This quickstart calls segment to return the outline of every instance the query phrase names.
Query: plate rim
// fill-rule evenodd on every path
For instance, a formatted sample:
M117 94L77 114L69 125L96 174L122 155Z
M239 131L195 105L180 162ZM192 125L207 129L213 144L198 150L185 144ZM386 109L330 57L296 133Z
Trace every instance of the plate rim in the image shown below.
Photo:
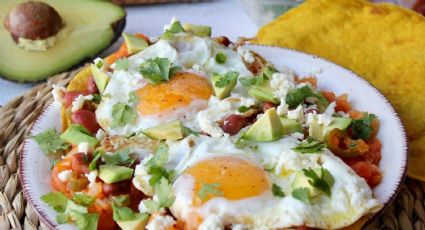
M361 81L378 94L380 98L388 107L391 111L392 115L396 118L401 134L402 138L401 142L402 146L402 154L405 158L402 164L400 179L396 187L392 191L391 195L385 203L384 201L383 207L378 211L368 216L366 221L361 228L368 225L385 211L386 211L393 202L401 190L407 175L407 170L409 155L410 155L408 141L405 126L395 108L385 95L368 81L353 71L347 68L322 57L293 49L282 47L268 45L252 44L247 44L242 46L248 48L251 47L257 47L270 49L276 49L295 54L305 56L309 58L317 59L324 63L325 63L340 69ZM51 109L55 105L54 101L47 105L33 123L26 138L23 143L22 149L20 150L19 171L18 173L24 195L28 202L36 213L41 221L51 229L55 229L59 226L48 219L46 213L36 204L33 197L29 195L29 191L27 189L27 182L23 174L23 160L26 154L24 154L30 136L33 132L34 128L41 120L45 115L47 110Z

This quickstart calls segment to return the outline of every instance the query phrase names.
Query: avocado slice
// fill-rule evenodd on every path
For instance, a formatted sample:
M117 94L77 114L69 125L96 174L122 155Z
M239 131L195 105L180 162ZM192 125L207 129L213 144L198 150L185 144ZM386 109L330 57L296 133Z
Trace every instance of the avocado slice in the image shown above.
M323 125L319 124L316 118L310 122L308 132L309 132L309 136L313 137L316 140L322 142L324 140L323 129Z
M264 113L248 130L243 136L242 139L250 141L263 142L276 140L280 138L284 135L284 128L277 113L275 108L271 108Z
M301 123L293 119L282 117L280 117L280 120L282 124L284 129L283 133L285 134L283 135L287 135L298 132L301 133L303 133L303 129L302 128Z
M4 26L0 21L0 76L12 80L20 82L32 82L42 80L54 74L64 71L97 54L115 41L119 36L124 27L126 14L123 8L106 1L90 0L43 0L52 7L59 13L63 21L63 26L57 35L56 43L46 51L34 52L28 52L18 46L12 38L8 30ZM2 0L0 3L0 19L4 19L9 12L22 2L21 0Z
M149 44L143 39L133 35L125 33L123 33L123 38L124 38L127 49L130 55L133 54L137 53L143 50L149 46Z
M121 229L126 230L140 230L145 229L145 227L149 219L149 215L147 214L140 214L140 212L134 220L121 221L117 221L117 223Z
M217 82L223 77L220 75L213 75L211 78L213 89L216 97L220 99L220 100L225 98L229 96L236 85L237 83L237 78L227 78L229 79L229 83L226 86L222 87L221 88L216 86L216 82Z
M183 125L180 120L177 120L165 123L152 127L142 131L143 134L153 139L162 140L178 140L183 138L184 136L184 129Z
M77 145L81 143L86 142L93 148L97 146L99 142L99 140L91 135L83 126L79 125L73 124L65 130L65 132L61 134L60 138L72 144Z
M186 32L191 33L197 36L204 37L211 37L212 30L210 26L199 25L189 24L184 24L183 27L185 31Z
M325 194L320 190L314 187L308 182L309 178L305 175L303 171L302 170L296 172L294 179L291 185L292 189L294 190L298 188L307 188L309 191L309 197L312 198L316 197L322 194ZM332 176L328 177L327 178L326 173L324 178L323 178L328 184L332 186L334 184L334 180ZM313 170L320 177L322 177L322 171L319 167Z
M97 87L100 93L102 94L108 83L110 78L107 74L102 71L93 64L91 64L90 67L92 75L95 81Z
M336 128L342 131L345 131L350 125L352 121L352 118L344 117L333 117L331 122L324 130L323 136L327 136L329 133L331 131Z
M109 184L115 183L118 182L129 179L132 177L134 170L130 168L122 166L114 165L103 165L99 166L99 178L103 180L105 182Z
M248 92L248 94L257 99L263 101L268 101L273 103L278 104L280 103L279 99L275 98L272 92L267 90L266 88L260 87L251 87Z

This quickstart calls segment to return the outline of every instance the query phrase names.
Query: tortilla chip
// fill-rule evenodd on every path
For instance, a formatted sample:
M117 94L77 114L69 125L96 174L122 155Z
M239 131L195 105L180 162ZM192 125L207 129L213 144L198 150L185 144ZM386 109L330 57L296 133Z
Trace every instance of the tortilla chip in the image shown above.
M259 30L256 42L263 44L287 47L318 55L333 61L352 70L369 81L388 97L399 113L406 126L409 138L415 138L425 134L425 97L421 96L425 82L425 18L413 12L391 4L374 4L361 0L310 0L285 14Z
M282 46L321 56L354 71L369 81L387 97L399 113L404 124L410 141L412 153L408 169L408 175L425 181L425 115L425 98L422 94L425 83L425 18L414 12L388 3L375 4L361 0L310 0L305 3L283 15L274 21L260 29L254 42L262 44Z

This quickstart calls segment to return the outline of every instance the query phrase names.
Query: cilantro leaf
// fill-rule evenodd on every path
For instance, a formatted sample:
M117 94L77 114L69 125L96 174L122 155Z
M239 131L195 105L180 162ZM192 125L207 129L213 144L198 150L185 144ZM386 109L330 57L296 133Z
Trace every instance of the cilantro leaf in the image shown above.
M56 222L57 220L58 224L64 224L68 222L68 215L64 213L59 213L56 217Z
M205 183L202 183L201 188L197 194L197 195L202 201L206 201L210 195L216 196L220 196L224 194L221 190L217 189L221 186L220 185L219 183L213 183L209 184Z
M198 137L199 137L199 134L201 133L192 130L192 129L189 128L185 126L183 126L183 132L185 137L190 135L192 134Z
M96 103L94 104L99 104L100 103L102 99L102 95L100 94L92 94L93 97L92 102Z
M111 127L114 128L125 125L131 123L136 120L137 114L134 108L124 103L119 102L119 103L114 104L112 110L112 122Z
M31 138L35 140L40 147L43 152L48 155L54 155L63 153L66 150L71 146L59 137L61 136L57 133L57 132L55 128L51 128L41 133L31 137Z
M182 32L184 32L184 28L183 27L179 21L175 21L169 26L171 27L167 29L161 37L163 39L168 40L173 38L174 34Z
M73 212L70 213L71 220L72 219L79 230L96 230L97 228L98 223L99 219L99 214L87 213L81 213L73 211Z
M134 220L136 217L136 213L131 210L130 208L126 207L121 207L114 204L112 204L113 212L113 219L116 221L125 221Z
M243 113L247 112L250 108L246 106L241 106L238 108L238 112Z
M160 142L160 143L153 158L150 159L146 164L147 168L148 167L147 171L149 175L151 175L149 182L150 186L154 186L160 182L162 178L164 178L168 180L171 180L172 175L172 171L168 171L164 166L168 161L168 145L163 142Z
M295 152L302 153L317 153L323 149L324 147L325 149L325 144L314 140L315 139L308 138L308 139L303 141L295 147L291 149L295 151Z
M284 192L283 192L281 187L276 184L273 183L272 188L272 192L274 196L279 197L283 197L285 196Z
M215 76L219 76L219 80L215 82L215 86L219 88L223 88L230 84L231 82L235 82L239 75L239 73L234 71L230 71L223 75L224 74L220 74L214 73Z
M148 174L151 175L151 178L149 179L149 183L152 187L153 186L159 183L162 178L169 180L172 178L172 171L169 171L163 167L156 166L152 166L148 168Z
M131 156L129 148L125 148L114 152L114 153L110 155L103 152L101 152L101 155L106 164L113 165L127 165L127 164L131 165L134 163L135 159Z
M148 200L144 200L143 202L145 206L149 211L149 213L151 213L158 212L160 209L161 208L158 202L156 202L150 199L146 199Z
M307 169L303 169L304 175L309 178L308 183L312 186L324 192L327 196L331 196L331 187L332 187L334 183L334 179L330 172L326 169L322 167L321 166L320 176L312 169L311 168Z
M118 206L125 206L130 204L130 198L128 194L124 194L126 195L121 195L113 196L111 197L112 203Z
M316 95L316 93L308 86L304 86L302 87L297 89L288 94L286 98L286 102L290 108L293 108L299 105L299 104L303 103L304 100L309 97L315 97Z
M94 156L92 160L89 165L89 171L91 171L95 170L97 166L97 162L100 157L101 157L102 153L103 152L99 150L94 152Z
M309 190L310 189L303 187L305 188L298 188L293 190L292 192L292 196L297 199L303 202L308 204L310 203Z
M249 87L254 86L260 86L262 85L271 79L272 75L277 72L277 70L269 66L266 66L258 75L252 78L240 78L239 80L242 85L249 88Z
M118 70L123 71L127 71L129 66L129 60L126 58L119 58L121 59L117 59L115 63L115 69Z
M218 52L215 56L215 61L220 64L224 64L226 62L227 58L227 57L224 53L220 52Z
M169 81L170 77L176 73L181 70L181 67L174 66L173 68L171 65L171 61L167 58L161 58L157 57L153 59L149 59L143 63L139 66L139 71L143 76L149 83L154 85L158 84L163 81Z
M80 193L75 193L72 198L73 201L80 205L86 206L90 206L94 203L95 199L95 197L90 196L86 194Z
M41 200L42 200L56 211L59 212L64 212L66 209L68 200L69 200L64 193L60 192L51 192L42 196L41 195Z
M359 119L354 119L351 124L351 126L353 138L358 139L368 140L373 130L372 127L372 123L374 119L376 119L377 116L373 114L366 113L365 112L363 117Z
M164 208L171 207L175 199L173 192L171 183L165 178L161 178L160 183L158 183L155 187L155 193L156 193L159 205Z

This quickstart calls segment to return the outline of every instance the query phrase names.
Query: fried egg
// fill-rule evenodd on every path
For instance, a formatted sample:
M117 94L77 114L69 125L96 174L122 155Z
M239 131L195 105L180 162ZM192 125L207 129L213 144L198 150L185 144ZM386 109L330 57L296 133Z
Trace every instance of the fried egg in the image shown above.
M186 223L187 229L221 229L226 226L241 226L245 229L277 229L304 225L318 228L333 229L342 227L353 223L365 214L374 212L381 207L378 201L372 197L372 191L365 181L329 151L325 150L319 154L300 154L290 150L300 142L292 135L273 142L258 143L254 146L237 147L231 137L227 136L213 138L205 136L197 137L190 136L182 141L176 142L169 142L170 159L167 167L175 169L178 176L173 185L176 200L170 210L175 218ZM303 169L321 167L327 169L334 177L335 182L331 189L331 196L322 195L314 199L310 205L291 197L292 183L297 172ZM285 194L284 198L272 195L272 184L280 186ZM202 200L200 195L205 185L214 185L215 192L209 192Z
M211 38L200 37L187 33L174 34L173 39L167 40L161 39L142 51L128 58L128 68L124 70L114 70L110 75L110 80L103 93L102 100L96 111L97 122L109 135L123 135L127 136L138 131L169 121L179 119L188 127L200 130L199 123L195 121L197 112L207 109L211 103L207 103L213 95L210 79L215 72L221 74L236 70L242 76L254 76L246 67L242 56L232 49L219 44ZM148 84L139 71L139 66L146 61L157 57L170 59L171 64L182 67L182 71L175 75L168 81L156 85ZM117 127L112 125L113 121L113 106L118 103L124 103L133 108L137 113L137 117L134 122ZM225 53L227 57L226 63L218 64L215 60L215 55L219 52ZM128 103L131 94L135 94L137 98L137 104ZM247 89L239 86L242 91Z

